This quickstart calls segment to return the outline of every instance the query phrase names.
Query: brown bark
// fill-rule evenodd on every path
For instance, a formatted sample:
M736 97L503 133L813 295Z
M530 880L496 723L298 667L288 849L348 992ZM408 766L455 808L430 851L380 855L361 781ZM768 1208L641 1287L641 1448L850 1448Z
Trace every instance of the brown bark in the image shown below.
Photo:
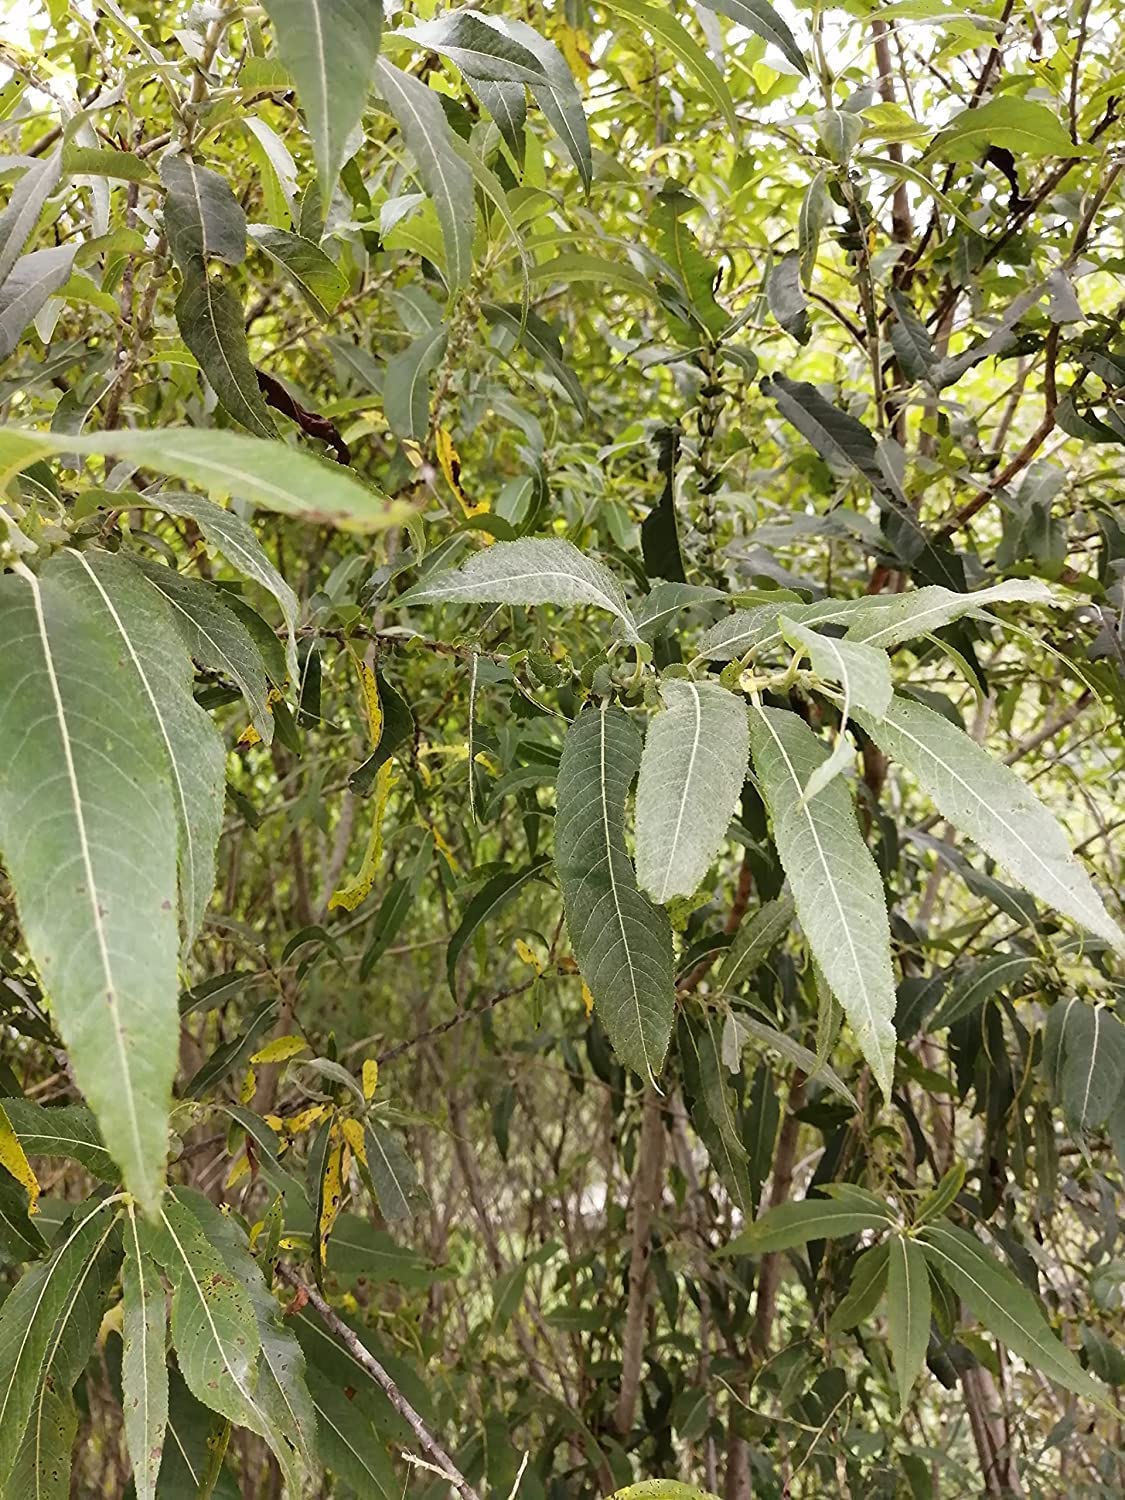
M622 1347L622 1373L614 1419L615 1429L622 1434L628 1433L632 1428L639 1391L645 1339L652 1219L663 1182L665 1139L659 1094L653 1085L645 1088L642 1122L634 1170L631 1249L628 1277L628 1301Z

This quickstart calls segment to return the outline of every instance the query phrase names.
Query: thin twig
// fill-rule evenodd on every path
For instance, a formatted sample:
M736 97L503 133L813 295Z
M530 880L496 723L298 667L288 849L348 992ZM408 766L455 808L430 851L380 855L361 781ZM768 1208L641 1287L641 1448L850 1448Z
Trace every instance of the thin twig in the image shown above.
M326 1326L340 1341L355 1360L381 1388L394 1410L407 1422L424 1451L439 1469L462 1500L480 1500L477 1491L472 1487L382 1365L369 1351L359 1338L335 1312L314 1285L307 1284L290 1266L280 1263L277 1268L280 1278L312 1306Z

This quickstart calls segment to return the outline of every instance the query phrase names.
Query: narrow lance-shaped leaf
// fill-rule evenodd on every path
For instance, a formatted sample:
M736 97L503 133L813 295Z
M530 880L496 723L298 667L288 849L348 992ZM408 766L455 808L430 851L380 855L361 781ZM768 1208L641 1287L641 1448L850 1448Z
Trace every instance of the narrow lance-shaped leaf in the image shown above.
M629 19L663 44L695 79L712 104L717 108L732 133L737 133L738 126L732 97L721 72L673 13L641 0L609 0L606 9Z
M890 326L891 343L903 372L910 381L924 380L930 373L938 357L935 351L928 331L903 294L894 287L887 292L887 299L894 316Z
M900 1413L906 1409L911 1391L924 1365L929 1340L931 1309L929 1273L924 1253L915 1241L900 1235L892 1235L888 1242L889 1259L887 1289L888 1333L898 1392Z
M145 1251L164 1267L175 1289L171 1317L172 1336L180 1371L195 1397L217 1413L265 1437L271 1426L254 1397L260 1339L252 1304L244 1286L232 1277L195 1217L176 1199L167 1199L160 1209L158 1225L141 1225L141 1244Z
M848 639L876 647L888 649L902 642L942 628L967 615L976 615L985 605L1003 602L1021 602L1051 605L1058 603L1048 586L1038 581L1014 579L970 593L961 594L938 585L932 585L896 596L884 596L870 607L855 613L849 622ZM981 612L980 619L991 618Z
M325 461L278 441L268 441L217 429L170 428L132 431L117 430L77 435L9 427L0 432L0 484L35 462L65 452L116 457L161 474L173 476L215 493L233 496L307 522L366 533L404 524L415 514L410 506L391 500L362 481L345 466Z
M693 894L700 885L725 836L745 779L750 750L745 700L717 684L670 677L660 685L666 707L649 721L637 787L636 864L639 886L660 903Z
M89 589L75 587L82 573L73 557L58 557L38 577L7 575L0 582L0 720L6 735L0 782L0 845L15 890L22 927L82 1087L131 1191L151 1210L159 1194L167 1146L167 1116L178 1050L176 891L176 817L167 768L167 753L140 681L122 670L122 643L105 633L105 608L95 607Z
M793 713L754 706L750 716L752 757L772 823L777 849L792 890L801 924L826 980L844 1010L885 1097L890 1097L895 1045L893 1022L895 991L891 963L889 923L878 869L861 837L849 792L837 779L811 801L803 801L804 787L828 755L809 728Z
M172 255L182 272L203 269L205 260L213 256L231 265L238 265L246 254L246 220L240 204L225 179L216 173L200 166L186 155L164 156L159 173L166 189L164 208L165 232Z
M258 1382L254 1391L255 1403L269 1424L267 1439L280 1463L292 1494L300 1494L304 1476L314 1472L316 1464L316 1417L305 1379L305 1362L303 1352L247 1243L243 1232L232 1217L219 1211L210 1201L191 1189L178 1189L176 1198L191 1212L229 1270L245 1288L255 1313L261 1346Z
M194 676L190 659L162 596L148 587L143 576L121 556L94 550L68 553L71 588L87 596L90 616L98 619L98 631L114 643L122 658L120 671L134 675L164 748L178 822L178 864L185 951L189 949L199 930L214 887L216 847L221 830L225 780L225 747L209 716L196 704L192 695Z
M266 0L265 8L275 28L281 59L294 79L312 139L322 202L327 206L347 154L349 136L360 121L378 55L382 22L382 0Z
M418 79L381 60L376 64L376 81L401 130L405 142L416 162L421 179L435 206L445 248L450 293L459 291L468 282L472 268L472 246L475 229L476 211L472 172L451 145L451 129L436 93Z
M579 174L587 194L592 187L593 167L590 137L580 94L565 58L557 45L526 22L498 15L493 22L535 56L544 68L548 81L530 85L533 97L557 134Z
M129 1205L124 1228L125 1255L122 1273L123 1312L122 1397L126 1443L132 1465L137 1500L153 1500L161 1463L168 1412L168 1376L166 1358L166 1314L164 1286L156 1266L142 1248L134 1209Z
M546 71L533 52L502 29L490 18L467 9L447 13L431 21L415 25L404 34L413 42L449 57L467 76L492 82L517 82L531 86L546 80Z
M976 1237L941 1219L921 1229L917 1242L936 1271L963 1300L971 1313L1013 1352L1051 1380L1080 1395L1104 1404L1106 1392L1099 1382L1082 1369L1073 1353L1053 1333L1033 1295L1008 1267L987 1253Z
M798 254L794 251L780 259L770 273L767 283L767 295L770 311L782 328L802 344L807 343L810 333L807 301L801 286Z
M791 928L796 908L791 896L787 894L774 901L767 902L739 927L719 969L716 983L718 990L732 992L751 976L773 948Z
M276 438L276 428L260 391L246 340L242 305L229 286L222 279L210 277L205 269L193 266L185 270L182 290L175 306L176 319L182 337L225 410L248 431L262 438Z
M86 1107L77 1105L48 1107L26 1099L12 1098L3 1100L4 1111L25 1151L31 1155L52 1159L69 1159L78 1162L101 1181L116 1181L118 1174L117 1169L97 1130L93 1115Z
M745 26L776 47L802 75L808 76L808 66L788 26L767 0L702 0L708 8Z
M87 1268L109 1236L114 1224L114 1216L104 1204L78 1210L74 1225L66 1230L62 1241L47 1261L37 1264L20 1279L0 1310L0 1490L7 1485L52 1348L52 1339L60 1316L73 1299Z
M624 1064L652 1080L662 1067L673 1020L674 1006L671 931L667 916L640 892L624 843L624 805L641 757L641 735L621 709L607 704L584 710L568 730L558 775L555 855L569 934L582 975L588 984L612 1045Z
M497 543L475 554L461 568L430 577L399 596L398 603L440 602L577 605L590 603L615 615L621 621L629 640L636 640L636 628L619 583L603 565L583 555L574 545L561 539L528 539Z
M967 834L1029 892L1125 951L1125 935L1107 912L1087 873L1070 852L1066 835L1053 816L1018 776L936 711L896 695L886 715L879 721L857 712L864 728L886 754L899 761L915 778L946 819Z
M76 247L65 245L33 251L18 259L0 289L0 361L7 359L15 349L23 333L51 295L65 284L70 274Z
M448 331L439 325L421 335L387 362L383 387L384 410L388 424L396 436L421 442L428 431L430 399L429 376L442 359L448 340Z
M191 656L202 666L220 673L235 683L243 694L255 727L267 747L273 736L273 719L268 707L266 675L260 652L244 624L223 599L223 590L210 583L185 576L168 567L139 558L135 562L151 586L162 595L171 611L174 624Z
M399 1137L377 1120L369 1120L365 1132L366 1156L380 1211L387 1221L409 1218L426 1206L427 1196L419 1181L416 1171Z
M893 691L888 658L885 653L868 646L823 635L795 621L787 621L783 615L779 625L787 643L808 653L814 672L824 680L839 682L844 694L835 744L831 756L813 772L804 790L804 800L809 801L852 761L854 754L845 733L853 704L881 717L890 702Z
M285 271L317 318L323 322L328 322L333 312L348 290L348 279L333 260L316 244L300 235L270 226L256 225L250 227L249 233L255 244Z
M891 1211L886 1206L872 1207L826 1198L816 1198L781 1204L771 1209L739 1234L718 1252L722 1255L759 1254L792 1248L812 1241L848 1236L867 1230L884 1230L892 1221Z
M59 182L63 149L59 148L41 160L33 160L17 182L0 217L0 287L5 282L37 222L48 197Z

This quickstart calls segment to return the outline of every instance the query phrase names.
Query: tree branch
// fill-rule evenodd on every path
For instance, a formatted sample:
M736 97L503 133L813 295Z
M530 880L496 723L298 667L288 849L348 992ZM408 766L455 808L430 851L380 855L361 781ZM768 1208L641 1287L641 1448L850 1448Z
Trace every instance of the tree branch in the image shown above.
M631 1251L628 1278L628 1302L623 1340L621 1381L613 1422L619 1434L627 1434L632 1428L639 1391L647 1306L648 1270L651 1253L651 1222L663 1180L664 1152L664 1128L658 1092L653 1085L645 1088L643 1115L634 1172Z
M368 1350L359 1338L337 1314L314 1286L307 1283L284 1263L279 1263L277 1269L279 1276L313 1307L325 1325L347 1349L349 1353L380 1387L393 1408L409 1425L425 1454L443 1473L462 1500L480 1500L478 1493L468 1482L382 1365Z

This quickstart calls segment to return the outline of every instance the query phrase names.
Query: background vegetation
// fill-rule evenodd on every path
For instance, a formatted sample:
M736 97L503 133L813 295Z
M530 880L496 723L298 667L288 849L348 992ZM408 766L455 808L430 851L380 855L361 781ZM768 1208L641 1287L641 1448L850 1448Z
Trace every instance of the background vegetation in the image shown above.
M0 1249L0 1494L591 1497L659 1476L724 1496L1120 1496L1125 1034L1117 1018L1123 689L1121 33L1113 4L767 3L763 0L497 0L463 11L361 0L151 5L138 0L53 0L10 7L0 39L0 401L0 859Z

